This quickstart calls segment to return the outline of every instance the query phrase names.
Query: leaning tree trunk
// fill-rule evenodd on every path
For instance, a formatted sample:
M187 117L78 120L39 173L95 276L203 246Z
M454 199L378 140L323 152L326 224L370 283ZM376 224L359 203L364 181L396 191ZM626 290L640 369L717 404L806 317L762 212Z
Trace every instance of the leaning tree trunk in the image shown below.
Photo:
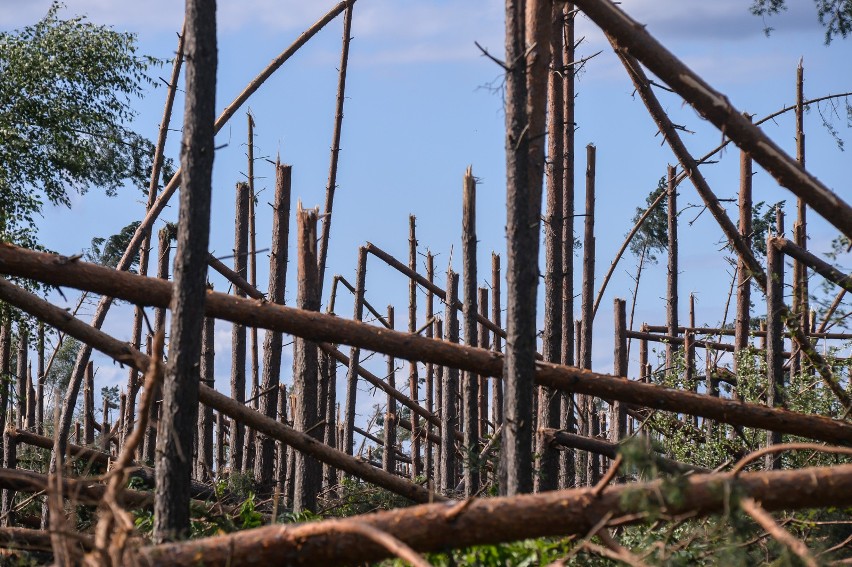
M157 482L155 493L154 539L159 542L188 537L190 490L192 444L198 409L199 363L206 291L212 171L214 152L214 130L217 53L215 0L187 0L185 17L187 65L184 129L181 157L183 173L183 188L180 195L179 220L173 292L169 357L164 384L156 467Z

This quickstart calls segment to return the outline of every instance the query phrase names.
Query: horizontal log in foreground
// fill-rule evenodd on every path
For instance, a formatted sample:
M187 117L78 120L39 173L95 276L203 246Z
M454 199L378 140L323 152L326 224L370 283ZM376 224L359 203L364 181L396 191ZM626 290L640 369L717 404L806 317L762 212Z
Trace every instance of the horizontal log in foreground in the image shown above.
M470 371L481 375L501 377L503 372L503 355L492 351L382 328L317 312L304 310L208 291L205 310L207 316L256 327L276 330L317 342L351 345L408 360L428 362ZM699 416L729 424L775 431L838 444L852 445L852 423L778 409L648 384L586 370L538 361L536 365L536 381L539 385L628 403L655 409ZM58 255L32 251L0 242L0 273L32 279L58 286L66 286L119 298L139 305L169 307L172 285L167 281L118 271ZM29 301L11 288L24 292L6 281L0 288L4 299L26 311ZM121 342L125 350L108 354L120 362L133 360L129 346ZM53 306L64 315L45 322L57 327L72 318L67 312ZM84 324L85 329L77 329L91 340L76 337L92 345L94 329ZM6 296L19 295L15 301Z
M201 557L205 566L226 565L232 566L272 564L287 565L348 565L374 562L388 557L388 550L344 529L348 524L366 525L391 535L417 551L427 552L550 536L585 535L610 513L612 524L636 523L645 520L650 505L658 505L664 519L688 513L701 516L722 512L737 504L732 494L757 500L767 511L852 505L852 464L829 467L748 473L735 477L729 473L694 475L684 478L681 490L661 490L661 481L613 486L596 495L594 487L511 497L479 499L453 504L445 503L418 506L336 520L294 525L270 526L228 535L145 548L132 552L139 564L148 566L175 565L197 565Z
M48 476L43 474L19 469L0 468L0 488L22 492L33 493L46 491L48 487ZM106 486L99 481L75 479L62 477L62 497L81 504L94 505L100 504L106 491ZM149 508L153 507L154 499L153 493L128 489L123 492L123 501L127 506Z
M5 527L0 529L0 549L16 549L34 551L42 551L52 553L52 535L49 531L16 527ZM92 536L82 533L76 533L65 540L77 547L77 552L90 551L95 545Z
M202 384L199 390L199 401L269 437L275 439L328 465L416 502L431 502L445 499L424 488L389 473L326 445L307 434L296 430ZM134 367L144 373L150 362L149 357L105 333L75 318L68 312L0 278L0 298L109 356L120 362ZM119 274L130 275L125 272L114 272Z

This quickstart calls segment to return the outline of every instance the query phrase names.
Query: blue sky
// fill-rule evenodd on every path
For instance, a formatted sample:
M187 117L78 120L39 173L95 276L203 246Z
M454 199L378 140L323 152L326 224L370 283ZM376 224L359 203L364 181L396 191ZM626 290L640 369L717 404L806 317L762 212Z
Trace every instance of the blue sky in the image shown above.
M490 253L505 250L504 125L501 95L488 87L500 84L500 68L479 54L475 40L498 56L503 52L503 5L495 0L459 1L358 0L355 8L339 175L327 276L340 272L353 282L357 247L369 240L400 258L406 259L408 214L417 215L420 250L439 254L436 263L440 283L455 249L454 268L459 269L462 175L469 164L478 178L479 284L490 280ZM804 58L806 98L852 90L852 40L837 39L827 47L811 0L799 0L783 15L765 20L748 14L749 0L624 0L622 7L740 109L761 117L794 102L796 64ZM327 175L342 24L338 18L273 76L218 135L215 168L211 250L218 255L230 255L233 239L234 184L245 177L246 110L251 109L256 121L256 156L293 164L293 197L309 207L323 204ZM582 195L586 143L597 146L597 281L601 279L629 228L633 215L673 159L638 97L632 96L632 85L599 31L581 15L577 37L586 36L580 54L603 53L588 64L577 84L577 194ZM330 1L220 0L217 108L224 108L259 70L335 3ZM690 225L700 209L690 207L682 213L680 226L681 314L686 317L689 293L696 293L699 325L720 323L732 273L720 249L721 232L706 212ZM74 200L73 208L47 209L41 231L45 245L66 254L80 252L94 236L107 236L142 216L144 201L139 193L131 189L112 199L94 192ZM68 0L66 14L86 14L94 21L137 33L142 52L165 58L173 56L184 3L171 0L128 1ZM808 169L849 202L852 163L823 127L816 108L806 114ZM596 319L594 368L605 372L612 368L612 298L630 296L637 259L627 255L617 270ZM368 298L375 306L396 305L398 326L403 328L408 282L371 258L367 282ZM674 121L695 132L683 138L696 157L719 144L722 135L674 95L657 91ZM644 271L636 313L636 323L664 324L665 262ZM738 184L738 151L731 146L718 164L704 167L712 189L722 198L735 197ZM48 8L47 0L0 0L0 29L10 29L36 21ZM268 247L273 168L262 159L255 165L259 195L258 247ZM166 90L158 87L137 102L137 129L154 139ZM217 327L217 382L228 384L230 327L221 321ZM754 200L772 202L792 197L756 166ZM794 118L792 112L763 127L784 148L794 153ZM811 215L811 250L825 251L836 232ZM130 329L129 308L114 309L105 329L124 338ZM182 92L175 110L167 153L177 160ZM99 381L123 385L127 374L103 359ZM691 185L680 185L680 207L700 202ZM844 139L850 138L843 104L833 122ZM351 317L351 299L346 292L338 298L338 314ZM260 289L266 289L266 255L258 260ZM288 301L295 297L293 272L288 279ZM176 199L164 218L176 218ZM211 277L219 291L227 288L221 279ZM361 412L369 411L368 397L362 396ZM768 24L776 29L768 38L763 31ZM168 65L154 73L167 78Z

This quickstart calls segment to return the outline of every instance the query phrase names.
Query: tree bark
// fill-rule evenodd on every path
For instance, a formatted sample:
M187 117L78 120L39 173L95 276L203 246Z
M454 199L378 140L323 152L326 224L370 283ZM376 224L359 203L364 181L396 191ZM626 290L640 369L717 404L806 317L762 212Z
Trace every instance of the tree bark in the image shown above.
M542 345L543 360L556 363L561 363L562 333L563 241L564 156L563 143L564 134L562 69L563 45L563 6L559 3L552 3L550 17L550 41L548 81L548 103L546 181L546 209L544 227L545 257L544 286L544 323ZM560 422L561 394L544 387L538 387L538 424L536 452L539 456L539 469L536 478L536 491L557 489L559 470L559 452L550 446L549 440L540 433L543 428L559 428Z
M782 318L784 285L784 266L783 255L770 236L767 245L767 274L768 284L766 297L767 309L767 338L766 361L767 383L767 406L772 407L782 407L784 382L783 369L783 322ZM774 469L781 468L781 454L767 454L766 463L768 469ZM767 445L774 445L783 442L780 433L767 432Z
M417 330L417 286L415 280L409 278L408 327L408 332L414 334ZM418 434L412 434L411 439L411 465L410 469L412 482L416 482L421 473L420 448L420 440ZM416 220L415 215L409 215L409 268L416 273L417 257ZM409 361L409 395L416 403L420 404L417 361ZM411 411L411 423L412 431L416 432L419 428L417 415Z
M746 354L741 351L748 348L750 340L751 300L751 279L745 259L742 255L738 254L737 259L737 288L734 350L733 372L737 375L740 362L740 358ZM752 179L753 175L751 158L747 152L740 152L740 186L738 198L739 218L739 233L748 249L752 249Z
M678 336L678 251L677 218L677 188L675 184L675 168L669 165L667 169L667 193L668 197L667 222L668 250L667 277L667 308L666 312L668 331L669 336ZM666 371L669 375L675 372L674 363L675 347L669 342L666 346Z
M457 394L459 372L457 368L449 367L444 369L442 381L441 411L440 484L440 490L444 493L449 493L454 489L457 483L456 476L457 467L456 460L455 433L458 421ZM451 270L447 271L447 282L445 318L445 341L449 343L457 343L459 336L459 324L456 310L453 306L458 294L458 275Z
M187 537L189 533L189 516L192 434L197 422L199 378L199 365L206 286L212 171L214 152L214 130L217 53L215 0L187 0L185 17L187 54L185 115L181 161L184 187L180 196L179 219L173 291L169 359L164 382L156 466L158 481L155 493L154 541L161 542Z
M214 420L212 408L199 408L197 436L197 454L195 478L202 481L212 480L214 468L213 437ZM214 365L215 361L215 319L209 317L204 319L202 331L202 346L199 371L201 383L214 389L215 373Z
M595 238L594 234L595 208L596 147L589 144L587 150L585 211L583 249L583 267L581 287L581 326L579 367L586 369L592 369L592 348L594 315L593 311L595 268ZM578 401L582 418L580 433L590 437L596 437L599 432L599 421L597 417L597 401L591 396L581 396ZM588 453L585 457L585 477L588 484L593 485L597 482L600 466L598 454Z
M345 421L343 445L345 452L349 455L354 455L354 440L353 429L355 424L358 374L357 370L360 357L360 348L353 346L350 351L349 362L347 373L347 384L345 406ZM358 261L356 271L356 278L354 302L354 312L353 319L358 322L362 321L367 261L367 252L364 247L360 247L358 253Z
M294 391L298 402L294 415L294 428L322 442L322 437L317 426L319 421L318 406L318 356L317 345L297 336L294 341L293 382ZM298 309L319 312L320 304L317 261L316 236L318 209L302 209L300 202L297 207L297 243L298 257L297 270L298 286L296 304ZM300 452L295 457L294 499L293 504L294 511L317 511L317 496L321 488L322 470L320 462Z
M478 347L477 267L476 258L477 249L476 240L476 183L470 166L463 177L462 220L462 248L464 301L464 341L467 346ZM462 464L465 497L470 497L476 494L479 488L479 466L474 456L479 453L479 411L478 400L479 378L476 373L468 371L463 374L462 395L463 417L463 453L465 457Z
M235 225L234 264L234 271L245 280L247 274L249 191L248 184L238 183L236 187ZM247 337L246 326L242 324L234 324L232 328L231 379L231 397L240 402L245 402L246 374L246 343ZM245 440L245 424L230 421L229 466L231 472L240 472L243 462L243 455ZM243 288L235 286L234 293L237 297L245 298L247 294Z
M289 228L292 167L276 163L276 179L273 209L272 239L270 255L268 302L284 305L288 256ZM263 377L262 391L269 392L260 398L260 412L269 417L276 419L278 402L281 366L281 352L283 344L283 335L280 331L266 330L264 341ZM262 436L257 441L255 477L262 495L268 496L274 488L275 440Z
M388 472L396 472L396 430L398 417L396 409L396 401L392 396L388 395L387 400L387 406L384 423L384 432L382 462L383 469ZM386 378L389 386L395 388L395 379L396 371L394 358L392 355L387 357L387 374ZM394 323L394 311L393 306L389 305L387 313L387 320L392 330ZM413 411L411 415L415 415Z

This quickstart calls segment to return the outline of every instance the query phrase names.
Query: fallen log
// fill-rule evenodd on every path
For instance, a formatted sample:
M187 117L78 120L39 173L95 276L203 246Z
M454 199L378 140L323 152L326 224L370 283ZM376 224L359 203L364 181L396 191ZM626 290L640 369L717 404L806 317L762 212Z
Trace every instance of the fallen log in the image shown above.
M776 246L777 249L788 256L810 267L822 276L827 280L839 286L847 291L852 291L852 276L845 274L827 262L804 249L788 239L781 237L771 237L770 244Z
M48 486L48 476L43 474L19 469L0 468L0 488L22 492L33 493L46 491ZM98 481L94 480L84 480L65 477L61 478L63 497L81 504L92 505L100 505L107 487ZM123 501L130 508L138 507L151 508L154 502L154 496L152 492L146 492L128 489L123 492Z
M623 49L641 62L741 149L747 153L783 186L789 190L849 238L852 238L852 207L807 171L731 104L727 97L715 90L654 38L644 26L635 21L609 0L579 0L574 3L582 11Z
M579 435L564 431L552 429L542 429L543 433L551 438L553 443L559 446L596 453L614 460L617 456L619 451L619 444ZM664 471L670 473L683 473L687 472L710 473L709 469L673 460L656 454L655 459L659 467Z
M205 310L208 316L301 336L311 341L353 345L402 358L449 366L490 376L501 377L503 372L503 356L492 351L380 328L330 315L245 299L208 290ZM819 416L815 416L663 387L581 369L537 361L535 382L551 388L615 400L655 409L699 416L725 423L802 436L831 443L852 445L852 423ZM58 286L68 286L112 296L143 305L169 306L172 284L166 281L118 271L58 255L32 251L0 242L0 273L33 279ZM72 324L78 334L73 336L88 344L97 344L103 340L95 329L78 321L67 312L48 303L2 279L0 283L0 297L61 330ZM117 344L107 353L121 363L146 364L137 358L142 354L104 334Z
M14 527L5 527L0 529L0 548L5 549L9 549L34 550L52 552L51 538L52 534L47 531L42 530ZM79 547L79 551L87 551L93 548L93 539L89 534L78 533L68 538L68 541Z
M110 462L115 460L114 456L89 448L69 443L67 447L69 453L73 456L88 462L96 463L105 467L109 466ZM17 443L52 450L54 445L54 440L22 429L11 430L11 434ZM153 468L143 465L132 463L129 476L142 480L146 486L151 487L155 486L155 472ZM208 499L215 497L214 489L206 484L193 480L191 484L191 494L193 498Z
M199 391L199 400L206 405L272 438L280 441L324 463L416 502L429 502L444 499L422 487L395 476L324 444L305 433L296 430L202 384ZM146 370L150 361L149 357L107 334L80 321L64 310L0 278L0 297L36 317L74 337L120 362L133 366L142 372ZM130 275L125 272L109 271L119 274Z
M223 565L234 566L268 564L304 565L351 565L378 561L389 556L385 548L338 528L353 525L366 525L394 537L417 551L432 552L477 545L491 544L551 536L585 535L599 523L621 525L645 521L649 505L661 511L660 519L669 519L683 515L702 516L723 512L732 505L732 494L757 500L768 511L852 505L852 464L827 467L748 473L737 476L730 473L702 474L685 477L679 490L661 490L662 481L612 486L598 493L596 488L575 489L512 497L476 499L459 503L430 504L353 517L298 525L270 526L228 535L144 548L129 552L142 566L197 565L200 557L206 566Z

